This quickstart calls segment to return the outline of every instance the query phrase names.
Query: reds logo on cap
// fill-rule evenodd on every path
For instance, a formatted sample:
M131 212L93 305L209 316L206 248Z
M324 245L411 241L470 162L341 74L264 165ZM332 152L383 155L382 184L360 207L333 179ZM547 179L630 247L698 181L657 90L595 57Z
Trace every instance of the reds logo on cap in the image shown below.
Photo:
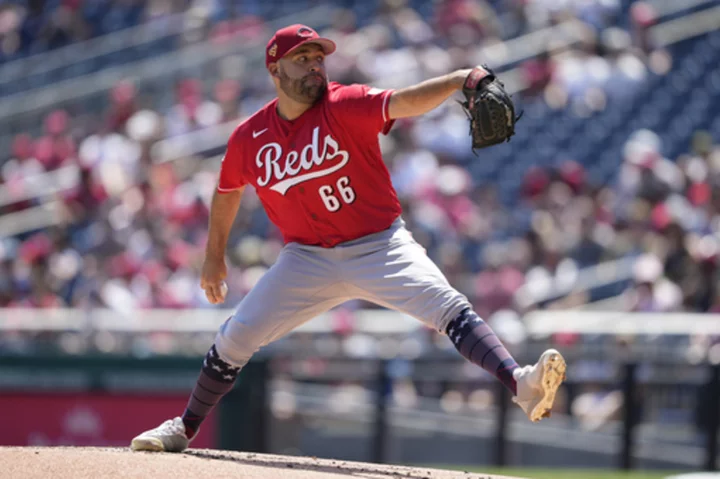
M312 37L316 34L315 31L305 26L303 26L298 29L297 34L298 36L303 37Z
M319 45L327 56L336 50L336 44L331 40L319 36L317 32L308 26L300 24L294 24L279 30L275 33L268 43L266 49L266 67L287 55L300 46L307 43L311 43Z

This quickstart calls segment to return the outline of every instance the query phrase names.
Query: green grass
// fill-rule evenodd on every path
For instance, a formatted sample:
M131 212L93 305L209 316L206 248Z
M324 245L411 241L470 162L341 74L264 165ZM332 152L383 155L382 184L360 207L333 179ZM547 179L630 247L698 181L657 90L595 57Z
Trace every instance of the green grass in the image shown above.
M479 467L465 468L459 468L455 466L451 466L446 469L457 469L472 472L512 476L531 479L661 479L673 475L673 472L642 472L642 471L626 473L609 470L601 470L593 469L589 470L567 469L547 469L525 468L504 468L500 469Z

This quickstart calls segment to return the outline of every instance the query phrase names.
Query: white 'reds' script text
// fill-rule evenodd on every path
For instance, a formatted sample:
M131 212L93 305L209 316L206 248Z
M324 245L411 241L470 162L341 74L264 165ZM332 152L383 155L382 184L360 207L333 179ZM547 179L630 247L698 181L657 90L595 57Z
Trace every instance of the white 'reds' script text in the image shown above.
M322 152L319 147L319 127L314 127L311 143L302 148L300 152L292 150L287 153L283 166L280 161L283 156L283 149L279 144L274 142L263 145L259 150L256 159L256 165L263 170L264 175L257 178L258 186L263 187L269 184L273 177L278 182L269 188L284 195L290 187L311 179L328 175L344 167L350 159L347 151L341 150L336 140L328 134L323 139ZM314 166L318 166L335 159L339 160L336 163L326 168L309 172Z

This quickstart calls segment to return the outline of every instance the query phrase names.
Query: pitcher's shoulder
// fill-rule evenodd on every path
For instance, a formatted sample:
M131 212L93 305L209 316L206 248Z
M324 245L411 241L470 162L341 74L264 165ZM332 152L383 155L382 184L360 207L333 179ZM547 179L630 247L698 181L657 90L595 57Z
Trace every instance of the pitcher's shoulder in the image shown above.
M360 83L355 83L346 85L335 82L330 82L328 85L328 98L331 103L340 103L346 101L363 101L370 98L374 98L376 95L383 94L392 90L387 90Z
M246 141L253 138L253 133L267 128L271 121L271 116L274 112L277 99L276 99L269 102L256 112L242 120L234 129L230 137L230 142L239 142Z
M335 82L328 82L328 99L332 102L340 102L344 100L360 96L362 96L368 87L362 84L343 84Z

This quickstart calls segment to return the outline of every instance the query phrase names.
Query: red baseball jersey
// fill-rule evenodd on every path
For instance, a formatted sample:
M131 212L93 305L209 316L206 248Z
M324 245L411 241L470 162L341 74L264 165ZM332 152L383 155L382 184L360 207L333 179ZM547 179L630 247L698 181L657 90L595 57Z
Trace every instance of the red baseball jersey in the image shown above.
M280 230L285 241L327 247L387 229L401 213L401 208L388 171L382 159L378 138L379 133L387 134L393 123L388 114L388 103L393 90L381 90L362 85L343 85L330 81L326 94L300 117L292 121L283 120L276 111L277 99L273 100L238 126L230 137L221 168L218 189L220 193L232 191L249 184L254 187L270 219Z

